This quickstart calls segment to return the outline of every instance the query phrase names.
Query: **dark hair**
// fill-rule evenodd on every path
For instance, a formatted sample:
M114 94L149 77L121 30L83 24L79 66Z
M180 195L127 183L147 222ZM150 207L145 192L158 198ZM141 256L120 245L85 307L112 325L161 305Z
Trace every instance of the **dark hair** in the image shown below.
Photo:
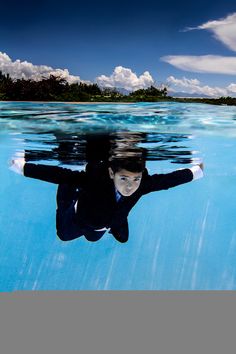
M145 160L141 158L128 158L124 159L116 158L109 161L109 165L114 173L118 172L123 169L132 172L143 172L145 168Z

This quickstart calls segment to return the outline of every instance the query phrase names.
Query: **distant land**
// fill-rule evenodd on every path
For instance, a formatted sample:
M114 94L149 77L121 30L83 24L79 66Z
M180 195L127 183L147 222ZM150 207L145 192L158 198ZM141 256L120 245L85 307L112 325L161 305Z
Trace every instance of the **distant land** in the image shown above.
M230 97L221 97L217 98L205 97L184 93L176 93L172 96L168 95L168 88L164 86L159 87L151 86L144 89L140 89L130 92L124 89L108 88L102 88L95 84L87 84L82 82L69 84L66 80L60 77L52 75L47 78L43 78L39 81L35 81L28 79L13 79L7 74L3 74L0 70L0 101L46 101L54 102L58 101L63 102L120 102L128 103L137 102L158 102L165 101L199 103L203 103L221 105L236 105L236 98Z
M175 98L203 98L201 99L208 98L212 98L212 97L208 95L204 95L204 96L200 94L193 93L179 92L174 92L172 97Z

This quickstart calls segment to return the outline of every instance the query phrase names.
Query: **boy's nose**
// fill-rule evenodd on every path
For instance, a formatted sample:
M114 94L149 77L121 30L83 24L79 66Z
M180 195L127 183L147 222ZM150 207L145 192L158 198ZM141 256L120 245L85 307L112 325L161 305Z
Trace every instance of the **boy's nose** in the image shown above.
M129 190L133 189L132 188L132 183L127 183L126 189L127 188Z

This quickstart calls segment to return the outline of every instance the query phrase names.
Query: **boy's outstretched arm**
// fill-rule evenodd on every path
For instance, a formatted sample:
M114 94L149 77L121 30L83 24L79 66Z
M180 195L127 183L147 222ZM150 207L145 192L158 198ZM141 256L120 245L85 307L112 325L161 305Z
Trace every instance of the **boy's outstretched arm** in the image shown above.
M10 170L23 175L29 177L56 184L67 183L79 185L84 185L86 177L84 171L72 171L72 170L56 166L52 166L39 164L35 164L26 162L24 158L17 158L10 161Z
M145 194L153 191L157 191L171 188L203 177L203 165L201 162L201 164L193 166L194 167L184 169L180 169L170 173L164 174L155 174L150 176L150 175L146 177L144 185L144 192Z

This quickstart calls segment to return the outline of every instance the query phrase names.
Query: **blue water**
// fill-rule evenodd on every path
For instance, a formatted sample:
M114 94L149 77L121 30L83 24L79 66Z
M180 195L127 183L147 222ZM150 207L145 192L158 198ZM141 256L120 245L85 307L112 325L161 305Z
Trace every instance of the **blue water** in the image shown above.
M0 213L0 291L35 290L236 290L236 207L235 203L236 187L236 107L195 104L165 103L82 105L55 103L23 103L5 102L0 104L0 174L1 178L0 191L1 204ZM129 214L130 239L126 244L120 244L108 232L97 243L90 243L83 237L70 242L63 242L56 236L55 225L56 201L56 185L24 177L8 170L8 162L14 156L21 156L23 151L40 152L38 160L51 164L61 164L53 152L57 143L55 136L64 133L71 137L79 132L84 133L98 131L144 133L149 137L139 145L148 148L150 155L147 165L150 173L166 173L179 168L188 167L203 160L205 165L204 178L166 191L152 193L142 198ZM67 163L75 169L75 161ZM192 158L189 160L189 150Z

